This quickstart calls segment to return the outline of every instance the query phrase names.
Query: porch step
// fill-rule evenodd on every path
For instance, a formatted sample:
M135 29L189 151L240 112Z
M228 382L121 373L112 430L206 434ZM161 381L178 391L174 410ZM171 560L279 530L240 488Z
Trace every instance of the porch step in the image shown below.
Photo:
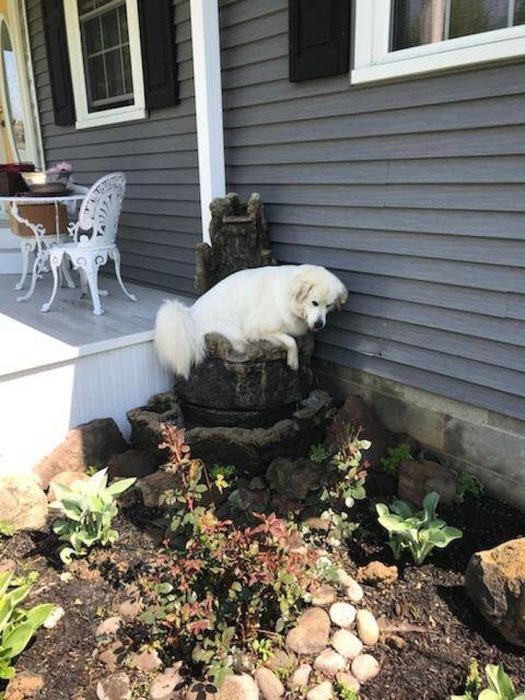
M22 270L22 257L19 249L7 248L0 248L0 274L21 274Z

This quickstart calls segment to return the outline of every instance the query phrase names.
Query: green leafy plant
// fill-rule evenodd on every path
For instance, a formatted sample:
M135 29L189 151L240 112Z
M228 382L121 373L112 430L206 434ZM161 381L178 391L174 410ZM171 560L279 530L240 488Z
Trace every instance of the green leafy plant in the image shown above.
M487 688L483 689L484 683L480 673L476 662L471 662L466 681L465 690L465 694L458 696L451 696L450 700L525 700L525 693L521 693L517 692L510 678L506 673L501 665L486 665L485 670L486 680L488 684Z
M259 656L263 663L269 660L273 655L272 643L270 639L266 638L261 639L257 639L253 640L251 646L253 651Z
M70 563L72 556L83 556L94 544L99 543L103 546L112 545L118 538L118 532L112 528L112 523L118 512L115 498L133 485L137 479L131 478L116 481L108 486L107 468L99 471L85 481L78 481L70 486L56 484L54 488L57 499L49 507L62 513L52 527L61 541L68 542L71 546L64 546L59 553L63 563Z
M423 510L417 512L406 502L399 500L395 500L390 509L386 504L376 504L379 524L387 530L390 536L389 543L394 555L395 559L399 559L404 550L408 549L417 565L421 565L425 559L434 547L443 548L456 539L462 537L462 533L459 529L447 526L446 522L436 517L436 510L439 499L439 495L434 491L425 496L423 503Z
M0 536L5 537L9 537L13 536L14 532L14 528L8 523L3 521L0 521Z
M23 609L20 605L30 593L35 577L31 576L23 580L15 580L13 572L0 573L0 679L11 679L15 673L13 661L26 647L35 633L44 623L56 607L51 604L41 604L29 609Z
M405 443L401 443L396 446L388 448L386 456L381 459L380 464L381 468L387 473L397 477L399 471L399 467L402 462L413 460L409 445Z
M221 493L226 488L232 487L236 484L238 476L237 469L234 465L230 465L214 464L209 471L210 479L214 485Z
M321 463L327 460L329 456L329 453L325 446L321 443L311 444L308 456L310 460L317 463Z
M340 700L360 700L359 692L354 689L349 687L346 683L342 682L338 682L336 687L337 699Z
M482 483L473 475L466 471L457 472L456 478L457 488L456 487L455 501L460 504L464 502L465 498L470 498L479 499L483 494L485 489Z

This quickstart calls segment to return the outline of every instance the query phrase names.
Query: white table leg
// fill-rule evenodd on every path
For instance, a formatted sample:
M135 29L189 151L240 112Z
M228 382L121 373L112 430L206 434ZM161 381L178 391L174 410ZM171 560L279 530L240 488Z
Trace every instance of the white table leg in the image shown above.
M19 281L15 286L15 290L19 291L23 289L28 272L29 264L29 254L35 251L36 246L36 242L34 239L30 238L21 237L20 242L20 251L22 256L22 260L23 268L21 277Z

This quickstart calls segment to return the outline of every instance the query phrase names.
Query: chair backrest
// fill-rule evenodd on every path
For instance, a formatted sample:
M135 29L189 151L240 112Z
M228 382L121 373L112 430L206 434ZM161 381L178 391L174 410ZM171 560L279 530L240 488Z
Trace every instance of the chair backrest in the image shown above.
M80 208L78 223L74 232L75 240L79 246L93 248L109 246L115 243L120 215L124 198L126 185L125 175L119 171L101 177L89 190Z

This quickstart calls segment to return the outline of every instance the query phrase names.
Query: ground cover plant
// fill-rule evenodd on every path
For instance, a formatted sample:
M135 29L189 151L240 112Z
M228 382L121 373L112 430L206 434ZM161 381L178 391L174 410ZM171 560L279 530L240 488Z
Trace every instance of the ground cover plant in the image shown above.
M479 670L479 665L475 661L470 664L465 686L465 693L460 696L452 696L450 700L525 700L525 693L518 693L512 681L501 665L488 664L485 668L485 680Z

